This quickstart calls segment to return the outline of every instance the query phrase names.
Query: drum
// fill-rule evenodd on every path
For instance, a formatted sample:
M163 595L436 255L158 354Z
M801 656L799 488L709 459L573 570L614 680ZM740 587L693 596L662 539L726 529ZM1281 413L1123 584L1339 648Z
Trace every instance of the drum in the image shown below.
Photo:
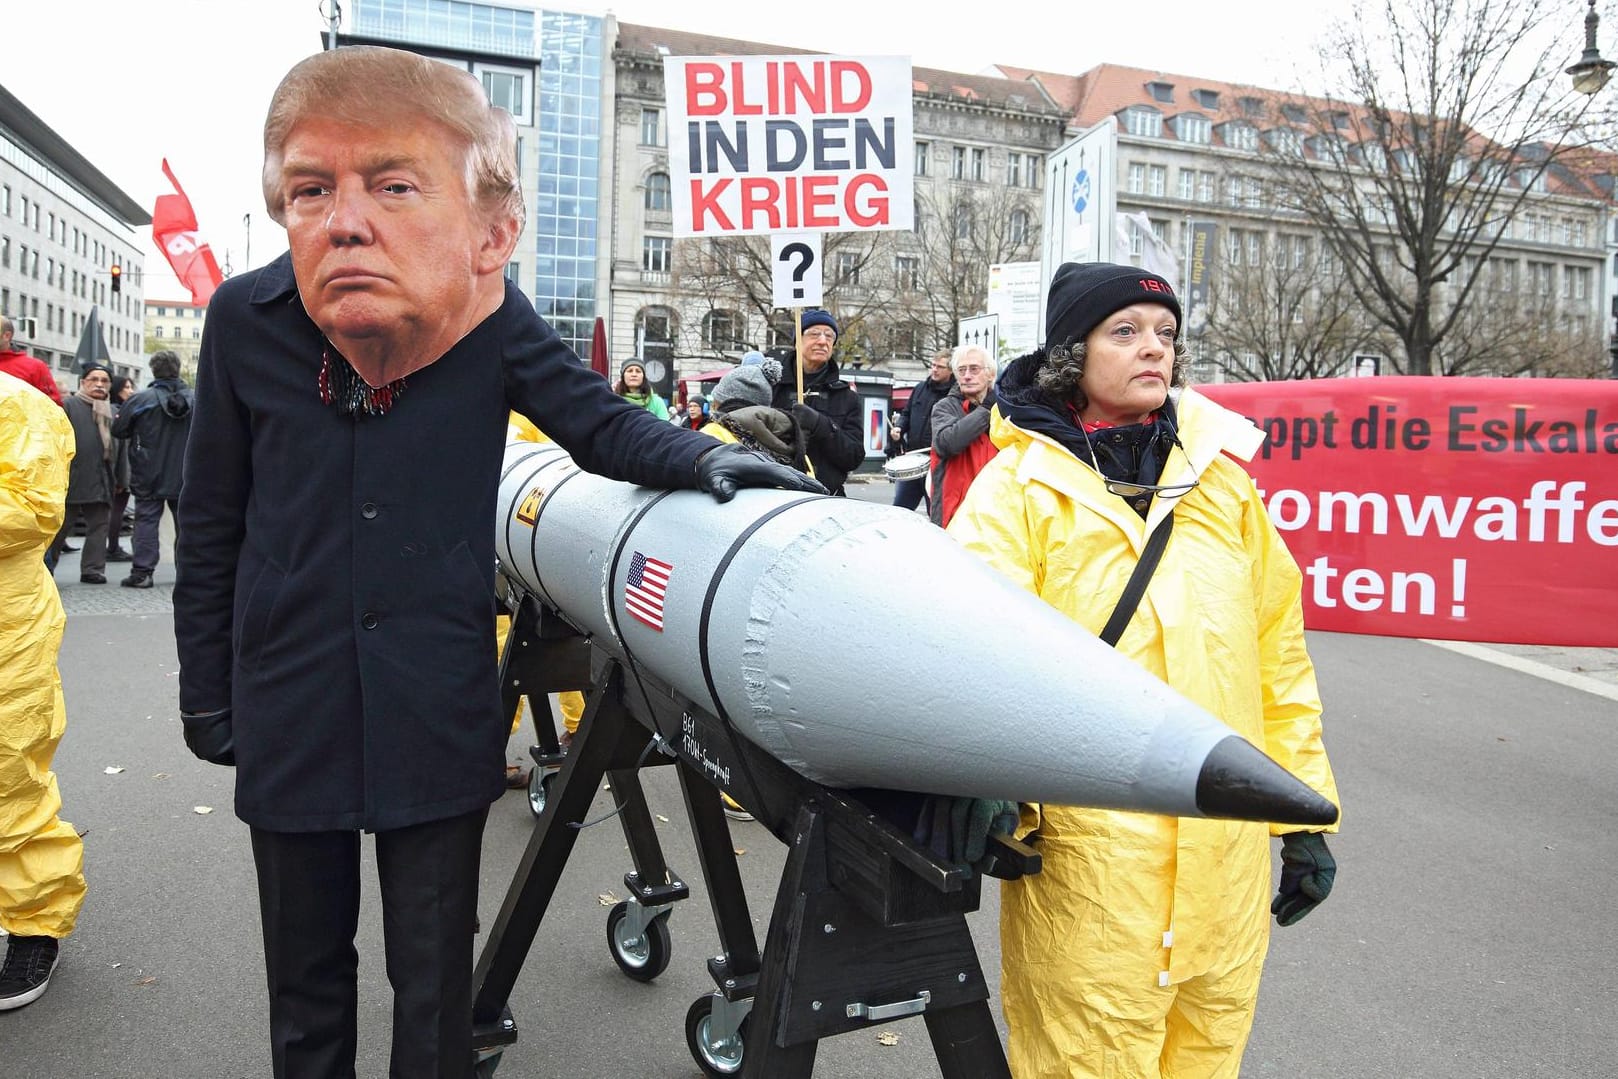
M930 465L930 450L923 449L905 453L888 460L883 465L884 472L891 479L898 481L917 479L927 475Z

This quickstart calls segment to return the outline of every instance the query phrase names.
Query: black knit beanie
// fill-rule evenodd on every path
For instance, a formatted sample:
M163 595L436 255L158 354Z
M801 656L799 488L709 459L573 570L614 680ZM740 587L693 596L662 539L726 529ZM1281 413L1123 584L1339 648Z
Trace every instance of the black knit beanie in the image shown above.
M1155 303L1168 307L1175 315L1177 328L1182 318L1181 306L1169 283L1158 275L1133 266L1104 263L1064 263L1057 270L1051 282L1047 300L1045 345L1049 348L1083 341L1094 328L1114 312L1136 303Z

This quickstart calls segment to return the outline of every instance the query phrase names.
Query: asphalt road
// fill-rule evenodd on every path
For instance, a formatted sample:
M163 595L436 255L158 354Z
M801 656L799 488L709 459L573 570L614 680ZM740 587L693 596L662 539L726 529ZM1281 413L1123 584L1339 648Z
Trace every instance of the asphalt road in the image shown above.
M1327 705L1328 739L1346 808L1342 835L1332 842L1341 867L1333 898L1298 926L1276 932L1243 1076L1460 1079L1612 1076L1617 1052L1618 951L1610 931L1612 866L1618 861L1618 717L1610 700L1415 641L1315 633L1310 639ZM137 594L115 587L75 591L72 613L60 662L71 722L56 762L68 818L85 832L89 900L48 995L31 1007L0 1015L0 1074L35 1079L148 1076L206 1079L268 1075L263 977L247 831L231 814L231 772L198 763L184 750L175 713L175 661L164 587ZM673 911L674 963L654 984L637 984L619 974L606 951L604 896L621 897L629 858L616 822L585 831L511 999L522 1038L505 1056L500 1075L568 1079L688 1079L699 1074L686 1051L681 1024L689 1003L712 987L701 963L718 945L670 769L645 774L670 864L693 884L693 898ZM889 1023L899 1043L885 1047L868 1031L823 1042L816 1077L919 1077L939 1074L919 1019ZM381 962L380 918L371 881L361 924L360 1075L384 1075L390 1000ZM533 823L523 795L512 792L493 807L486 836L481 898L484 924L491 924ZM785 850L757 824L733 825L760 939ZM997 981L993 887L972 924L986 973ZM524 734L511 742L516 760L532 739Z

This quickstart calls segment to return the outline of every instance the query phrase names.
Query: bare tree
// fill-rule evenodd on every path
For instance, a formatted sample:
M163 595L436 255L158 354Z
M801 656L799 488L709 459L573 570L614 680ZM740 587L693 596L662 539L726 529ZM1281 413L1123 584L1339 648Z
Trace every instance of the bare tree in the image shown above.
M1306 215L1341 260L1348 280L1368 315L1399 341L1408 374L1446 373L1434 361L1476 313L1479 277L1512 218L1552 179L1570 180L1558 162L1582 144L1592 99L1574 93L1561 68L1578 52L1567 4L1545 0L1358 0L1352 19L1336 28L1321 57L1331 94L1280 102L1285 127L1265 140L1279 205Z
M841 327L836 351L840 361L873 365L895 356L914 357L953 343L958 320L981 312L987 296L989 264L1035 257L1040 207L1025 193L993 185L952 184L917 192L917 229L906 233L879 231L824 234L822 243L823 305L836 311ZM680 350L684 355L725 354L701 337L702 314L718 310L739 310L754 324L790 325L790 314L774 307L769 238L752 236L709 240L681 240L675 245L674 285L686 298ZM768 342L745 341L746 347L761 347Z
M1199 336L1201 360L1219 369L1229 381L1264 381L1327 377L1343 374L1354 353L1379 347L1377 329L1364 316L1355 292L1330 256L1322 260L1315 245L1302 236L1282 233L1266 237L1256 261L1240 241L1227 247L1224 266L1211 293L1207 324ZM1229 264L1239 252L1240 265Z

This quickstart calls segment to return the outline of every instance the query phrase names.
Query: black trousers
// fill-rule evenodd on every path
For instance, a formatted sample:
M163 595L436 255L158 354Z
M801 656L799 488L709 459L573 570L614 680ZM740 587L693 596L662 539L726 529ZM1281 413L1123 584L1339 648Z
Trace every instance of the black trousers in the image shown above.
M360 903L360 836L359 832L278 833L252 828L251 838L258 879L270 1008L273 1073L276 1079L351 1079L355 1076L358 955L354 944ZM375 834L383 916L386 970L394 995L389 1079L463 1079L473 1074L471 1039L473 943L482 834L487 808L462 816Z

